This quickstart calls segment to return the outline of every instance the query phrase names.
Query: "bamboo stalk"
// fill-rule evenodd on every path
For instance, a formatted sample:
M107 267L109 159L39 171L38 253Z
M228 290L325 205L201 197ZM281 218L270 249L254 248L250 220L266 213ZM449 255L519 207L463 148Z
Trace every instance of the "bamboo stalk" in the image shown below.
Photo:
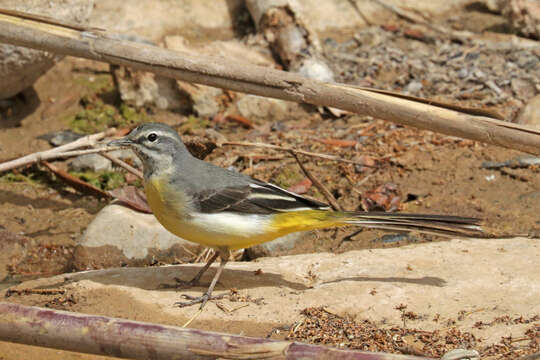
M225 58L217 58L200 55L196 57L186 53L173 51L145 44L119 40L97 30L91 29L85 31L39 19L32 19L27 15L23 20L20 15L0 9L0 41L66 55L75 56L127 66L151 72L170 78L270 97L337 108L406 125L523 151L540 156L540 130L530 127L498 120L485 116L471 114L378 92L343 84L331 84L305 78L299 75L254 65L227 61Z
M2 302L0 306L0 340L71 351L130 359L213 359L217 358L238 359L303 359L392 360L413 360L422 358L412 356L355 351L346 351L333 348L286 341L279 341L262 338L249 337L126 320L123 319L69 312Z

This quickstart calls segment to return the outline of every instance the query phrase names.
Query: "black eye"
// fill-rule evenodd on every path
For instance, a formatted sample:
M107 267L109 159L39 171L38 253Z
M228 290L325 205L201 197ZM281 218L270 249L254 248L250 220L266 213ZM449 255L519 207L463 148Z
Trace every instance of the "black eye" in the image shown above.
M156 138L158 137L156 133L151 133L147 135L147 137L148 141L153 142L158 139Z

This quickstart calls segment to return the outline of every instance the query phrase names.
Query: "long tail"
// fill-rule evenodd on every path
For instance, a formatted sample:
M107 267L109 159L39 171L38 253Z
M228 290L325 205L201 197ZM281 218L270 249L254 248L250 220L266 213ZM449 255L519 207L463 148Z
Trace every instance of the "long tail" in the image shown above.
M474 218L454 216L419 214L397 213L373 212L344 212L339 214L343 216L342 221L346 224L362 226L370 228L376 228L389 230L416 231L452 237L485 237L486 235L480 225L481 220Z

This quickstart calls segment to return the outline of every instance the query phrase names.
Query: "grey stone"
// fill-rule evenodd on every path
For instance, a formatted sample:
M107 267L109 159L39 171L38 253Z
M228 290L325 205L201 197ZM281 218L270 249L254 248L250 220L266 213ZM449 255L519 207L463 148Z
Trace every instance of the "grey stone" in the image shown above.
M71 161L69 165L71 170L76 171L86 171L88 170L96 172L101 171L108 171L112 169L112 165L111 161L102 156L98 154L85 154L77 157Z
M304 61L298 70L299 74L308 78L326 82L334 82L334 76L333 72L329 67L323 60L316 58L309 58Z
M103 171L109 171L113 169L112 163L110 160L98 154L85 154L77 157L70 162L69 166L71 170L76 171L92 171L96 172ZM131 150L127 149L122 149L109 152L110 155L122 160L128 160L133 163L134 163L136 167L142 167L142 164L138 157Z
M418 81L412 81L405 87L405 91L412 94L417 94L423 87L422 83Z
M0 82L2 85L0 88L0 99L11 97L33 85L35 81L55 64L55 62L63 57L46 52L7 44L0 44ZM17 0L0 0L0 8L32 13L34 14L53 17L65 21L70 21L81 24L86 23L93 8L93 0L27 0L23 1Z
M126 207L113 204L101 210L96 217L89 225L81 237L74 253L73 267L78 270L126 265L140 266L153 264L157 262L165 262L169 263L188 260L195 254L199 252L200 246L196 244L180 238L167 231L157 220L153 215L137 212Z
M182 95L179 90L174 79L165 78L151 73L133 70L122 67L118 67L113 71L122 101L137 107L148 106L154 106L160 109L164 110L185 111L189 106L187 101Z

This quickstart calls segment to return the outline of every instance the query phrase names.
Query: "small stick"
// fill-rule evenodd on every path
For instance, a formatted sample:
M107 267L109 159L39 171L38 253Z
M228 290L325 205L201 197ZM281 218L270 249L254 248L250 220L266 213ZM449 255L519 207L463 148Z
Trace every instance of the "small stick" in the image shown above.
M54 158L58 158L58 154L64 152L64 153L78 148L89 146L93 146L100 140L108 136L114 135L116 131L115 127L102 132L86 136L64 145L51 149L27 155L20 158L5 162L0 164L0 172L7 171L19 167L40 162L43 160L49 160Z
M52 154L43 156L40 160L49 160L57 158L66 158L84 155L117 150L123 149L120 147L106 147L104 148L97 148L81 150L68 151L64 152L57 153L53 152Z
M222 145L241 146L247 146L267 148L275 150L288 152L294 154L300 154L308 156L321 158L329 160L354 164L363 166L368 167L372 167L376 168L376 166L368 166L362 163L352 160L344 159L334 155L331 155L306 151L292 148L275 145L262 143L243 142L227 141L222 143Z
M335 211L342 211L341 207L335 198L324 185L307 170L299 159L297 155L294 151L290 151L291 155L293 156L304 173L312 182L322 193Z
M123 168L127 171L142 179L143 177L143 173L139 170L133 167L127 163L117 158L102 151L103 152L99 152L100 155L106 158L115 164Z

